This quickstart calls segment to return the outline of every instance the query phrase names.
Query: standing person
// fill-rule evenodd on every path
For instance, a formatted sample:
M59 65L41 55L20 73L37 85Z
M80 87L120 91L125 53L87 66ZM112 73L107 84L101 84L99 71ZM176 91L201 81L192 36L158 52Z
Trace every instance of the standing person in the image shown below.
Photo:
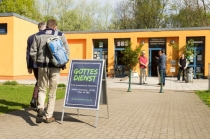
M156 59L157 69L158 81L158 85L162 85L160 83L161 81L160 80L159 67L158 65L159 61L159 57L155 57Z
M180 80L180 76L182 72L182 81L185 81L185 71L188 65L188 62L184 55L183 53L178 63L179 67L178 78L178 80Z
M28 73L31 74L32 74L33 71L34 75L34 76L36 80L36 82L33 93L32 98L32 100L30 102L30 106L36 108L37 108L38 91L38 87L37 83L38 79L38 68L36 64L33 60L30 55L30 49L34 39L35 35L34 33L33 35L29 36L27 42L26 58L27 64ZM38 30L41 31L45 29L46 27L46 26L45 22L40 22L38 25Z
M140 57L139 58L140 72L140 86L142 83L142 78L143 80L143 84L146 84L146 69L148 65L148 61L145 55L145 51L142 51L142 53Z
M53 36L54 36L55 32L57 29L57 24L55 20L51 19L47 21L47 27L45 30L41 31L35 35L34 41L32 45L30 55L36 63L38 67L38 85L39 89L38 98L38 113L36 119L36 123L41 123L43 120L43 116L46 116L46 123L50 123L55 121L55 119L53 116L54 109L55 105L56 94L57 86L59 80L60 74L60 68L53 66L51 58L52 56L47 45L47 39ZM58 32L57 37L58 35L61 39L63 43L65 49L68 55L69 55L69 49L67 41L63 33L59 31ZM46 89L48 85L48 81L49 83L49 91L47 107L46 112L44 110L44 106L47 92Z
M163 85L164 87L165 85L165 81L166 67L166 61L165 50L161 50L160 52L159 50L159 55L160 57L159 58L158 65L160 77L161 77L161 72L162 70L162 75L161 82Z

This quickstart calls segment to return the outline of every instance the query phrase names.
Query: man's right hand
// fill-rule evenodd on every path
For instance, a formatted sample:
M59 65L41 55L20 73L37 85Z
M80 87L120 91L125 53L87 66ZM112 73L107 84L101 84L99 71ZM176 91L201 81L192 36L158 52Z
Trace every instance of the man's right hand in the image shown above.
M28 73L31 74L32 73L32 69L28 69Z

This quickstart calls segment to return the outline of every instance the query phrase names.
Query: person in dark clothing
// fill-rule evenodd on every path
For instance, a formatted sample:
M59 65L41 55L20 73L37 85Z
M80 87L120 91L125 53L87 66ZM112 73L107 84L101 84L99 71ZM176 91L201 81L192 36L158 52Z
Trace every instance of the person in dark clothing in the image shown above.
M27 64L28 73L31 74L32 74L33 71L34 75L34 76L36 80L36 82L33 93L32 98L32 100L30 102L30 106L36 108L37 108L38 91L37 80L38 82L38 68L36 64L30 56L30 49L34 39L35 35L34 33L33 35L29 36L27 42L26 58ZM41 31L45 29L46 28L46 24L44 22L40 22L38 25L39 32L40 31Z
M183 53L178 63L179 67L178 78L178 80L180 80L180 76L182 72L182 81L185 81L185 71L188 65L188 62L184 55Z
M166 61L165 50L161 50L160 52L159 50L159 54L160 58L159 56L158 66L160 77L161 75L161 70L162 72L163 75L161 76L163 76L160 80L164 87L165 85L165 81L166 67Z

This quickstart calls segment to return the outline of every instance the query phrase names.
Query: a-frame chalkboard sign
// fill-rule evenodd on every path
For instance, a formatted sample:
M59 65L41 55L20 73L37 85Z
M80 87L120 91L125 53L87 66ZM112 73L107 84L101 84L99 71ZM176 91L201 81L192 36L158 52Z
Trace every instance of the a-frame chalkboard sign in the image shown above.
M79 109L86 109L95 110L97 111L96 116L95 128L97 125L98 118L99 104L100 101L100 104L106 104L107 106L108 118L109 116L108 105L107 92L107 88L105 64L105 60L71 60L71 62L69 70L68 81L66 86L66 90L61 119L61 123L63 123L64 111L65 108L74 108L78 110L79 113Z

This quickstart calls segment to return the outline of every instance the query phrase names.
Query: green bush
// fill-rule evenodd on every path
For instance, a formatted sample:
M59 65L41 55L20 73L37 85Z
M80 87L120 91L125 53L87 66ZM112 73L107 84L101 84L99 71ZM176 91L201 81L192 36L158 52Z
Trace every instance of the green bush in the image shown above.
M18 82L16 81L7 81L2 83L4 84L2 85L18 85Z
M139 62L138 60L139 56L139 55L141 52L141 50L143 46L143 44L141 44L137 45L135 49L132 49L132 43L130 42L127 43L129 44L126 48L125 46L125 50L121 51L124 55L122 58L122 61L123 59L125 65L127 66L129 70L133 70Z
M66 85L64 84L59 84L56 86L61 87L66 87Z

